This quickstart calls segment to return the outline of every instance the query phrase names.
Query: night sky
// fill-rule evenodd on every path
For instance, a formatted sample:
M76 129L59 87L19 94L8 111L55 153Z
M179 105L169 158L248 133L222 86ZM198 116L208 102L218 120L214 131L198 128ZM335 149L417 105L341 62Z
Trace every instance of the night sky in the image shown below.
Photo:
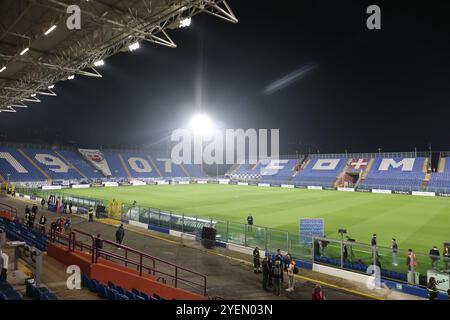
M199 108L227 128L280 128L282 153L309 152L359 152L396 151L427 150L430 142L435 150L450 150L449 128L450 104L450 6L443 1L392 1L356 1L228 0L240 22L235 25L204 14L194 17L192 27L169 32L179 48L172 49L146 43L136 52L119 54L106 60L106 65L99 70L105 78L95 79L79 76L73 81L56 84L57 98L42 97L43 102L14 114L0 114L0 134L2 140L96 147L152 147L174 129L184 126ZM297 70L313 64L313 69L289 86L268 94L263 91L275 81ZM382 11L382 30L371 31L366 28L366 8L371 4L378 4Z

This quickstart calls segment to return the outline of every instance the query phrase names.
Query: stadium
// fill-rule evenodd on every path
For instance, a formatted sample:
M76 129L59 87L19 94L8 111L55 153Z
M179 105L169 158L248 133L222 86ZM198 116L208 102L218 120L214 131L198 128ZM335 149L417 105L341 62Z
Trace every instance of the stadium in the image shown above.
M439 152L429 142L413 148L389 131L407 133L408 116L398 116L391 127L378 122L377 112L372 109L376 130L349 111L322 110L320 117L309 116L305 123L316 121L313 126L339 128L321 139L313 127L320 142L304 145L294 142L309 136L295 131L289 120L296 117L294 107L277 116L273 109L252 111L246 127L256 126L260 132L244 129L234 130L231 147L217 137L229 127L243 127L240 103L222 118L217 110L226 112L228 108L204 106L201 80L194 85L201 87L194 98L201 108L181 108L182 132L189 136L176 147L177 126L169 119L178 117L173 109L166 112L153 104L149 119L147 109L133 109L132 104L121 100L146 91L166 97L183 96L183 88L176 85L177 58L165 51L158 52L155 45L176 49L173 33L183 42L179 29L188 30L197 18L210 28L196 26L195 32L214 33L242 23L232 8L241 8L244 19L248 17L244 8L221 0L141 1L10 1L0 3L3 28L0 32L0 162L0 243L2 272L0 300L53 300L164 301L288 300L335 300L447 300L450 292L450 239L448 228L450 205L450 153L443 126L422 122L421 132L438 144ZM239 98L252 105L254 99L285 101L289 88L319 76L324 63L311 63L265 86L259 98ZM139 63L131 65L132 55L143 48L148 51L136 60L150 58L176 64L168 75L144 75L147 69ZM140 118L160 129L161 137L138 130ZM83 104L91 106L108 94L110 107L97 111L83 108ZM134 75L143 79L154 77L165 83L145 90ZM101 88L96 82L108 81L103 72L120 83L120 91L110 83ZM358 152L336 152L332 147L347 143ZM53 103L69 109L72 102L80 109L63 111L43 107ZM386 152L378 146L384 144L411 151ZM222 89L231 97L236 89L247 84L241 83ZM281 143L274 146L279 132L261 128L280 127ZM210 27L219 17L225 23L216 30ZM355 134L358 125L368 126L362 134ZM258 111L266 118L254 126ZM21 133L7 127L25 125ZM144 135L151 143L134 142ZM221 51L229 49L212 41ZM219 73L226 73L226 68L220 64ZM244 309L255 314L260 308ZM52 139L61 133L61 143ZM297 143L294 151L287 142ZM9 137L22 137L11 143ZM319 145L330 152L319 152ZM77 18L83 23L76 29ZM214 109L216 117L207 114Z

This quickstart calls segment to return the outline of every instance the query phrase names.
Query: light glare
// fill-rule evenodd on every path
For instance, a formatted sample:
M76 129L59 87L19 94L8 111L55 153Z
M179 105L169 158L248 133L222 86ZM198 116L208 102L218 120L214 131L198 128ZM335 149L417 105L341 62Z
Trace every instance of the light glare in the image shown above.
M210 118L206 115L202 114L200 114L193 117L190 124L191 129L195 135L202 136L207 136L211 134L213 130L212 122Z

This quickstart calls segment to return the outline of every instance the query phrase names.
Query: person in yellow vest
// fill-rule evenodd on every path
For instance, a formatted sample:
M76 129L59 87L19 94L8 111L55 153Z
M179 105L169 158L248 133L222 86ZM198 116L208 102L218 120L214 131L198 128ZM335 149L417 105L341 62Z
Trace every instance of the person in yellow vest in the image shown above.
M89 218L89 222L93 222L94 211L93 207L90 207L88 212Z

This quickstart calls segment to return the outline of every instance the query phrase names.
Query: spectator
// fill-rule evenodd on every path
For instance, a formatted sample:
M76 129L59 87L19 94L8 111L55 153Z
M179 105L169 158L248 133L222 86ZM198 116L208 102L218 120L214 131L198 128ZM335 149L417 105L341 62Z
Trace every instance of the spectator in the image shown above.
M289 266L292 260L292 258L290 254L289 253L285 256L284 263L284 271L288 272L287 271Z
M268 257L266 256L263 261L262 264L262 277L263 275L262 281L262 285L264 290L267 291L267 287L268 287L271 269L270 265L269 264Z
M93 207L90 207L88 213L89 218L89 222L93 222L94 211Z
M71 227L71 218L69 217L65 219L64 225L66 232L69 232Z
M34 204L31 209L31 212L35 217L38 213L38 206L35 204Z
M64 233L64 220L61 216L57 222L59 229L61 233Z
M447 292L447 299L450 300L450 289L448 289Z
M116 243L120 245L123 243L123 238L124 240L125 233L124 228L122 223L119 228L117 230L115 235L116 239Z
M343 248L343 261L344 263L348 262L348 245L344 245Z
M281 292L281 288L282 276L283 272L282 271L281 264L280 260L276 260L275 263L275 264L272 270L273 281L274 291L275 295L280 296Z
M316 284L313 290L312 296L312 300L326 300L326 299L323 293L322 287L318 284Z
M412 249L408 249L407 262L408 270L411 271L417 267L416 255L413 253Z
M2 251L4 250L0 249L0 269L1 267L0 274L0 280L7 280L7 273L9 262L9 258L7 254Z
M41 202L41 209L44 210L45 203L45 199L42 199Z
M67 213L67 202L64 202L63 205L63 213Z
M439 264L440 257L440 253L436 246L435 246L430 250L429 255L432 263L432 267L434 270L438 270L439 268L438 264Z
M25 212L25 220L27 224L30 219L31 210L30 209L28 205L26 205Z
M327 247L329 242L325 240L322 240L321 242L322 252L322 256L326 258L327 252ZM326 235L324 235L324 238L326 238Z
M445 247L443 255L444 259L444 260L446 271L449 271L450 269L450 251L449 247Z
M36 214L32 211L30 215L29 224L29 225L31 229L33 228L36 216Z
M290 292L294 291L295 287L295 284L294 271L296 267L296 264L294 260L291 260L287 269L288 281L288 289L287 287L286 291Z
M375 255L376 257L380 256L378 255L377 246L377 235L375 234L373 234L371 241L372 251L372 255Z
M397 266L398 266L398 261L397 257L398 251L398 245L395 238L393 238L391 243L392 257L392 265Z
M251 233L253 224L253 219L252 215L249 215L247 218L248 231L250 231Z
M270 272L269 273L268 282L268 286L271 287L273 286L273 277L272 273L273 263L272 258L271 256L267 256L268 262L268 267Z
M280 261L280 263L281 269L284 263L284 257L281 252L281 249L277 249L277 253L275 257L275 262L278 261ZM282 272L281 277L281 282L284 283L284 272Z
M69 206L69 213L72 214L72 208L73 204L72 201L70 201Z
M261 269L260 256L259 248L257 247L256 247L253 252L254 271L255 275L257 273L261 273Z
M43 233L45 233L45 227L47 219L44 215L41 215L40 219L39 220L40 231Z
M427 287L428 297L429 295L429 300L436 300L438 297L438 291L436 283L436 279L434 277L430 277Z
M313 243L314 251L314 255L315 257L319 257L319 259L321 254L320 251L320 245L319 240L314 240L314 245Z

